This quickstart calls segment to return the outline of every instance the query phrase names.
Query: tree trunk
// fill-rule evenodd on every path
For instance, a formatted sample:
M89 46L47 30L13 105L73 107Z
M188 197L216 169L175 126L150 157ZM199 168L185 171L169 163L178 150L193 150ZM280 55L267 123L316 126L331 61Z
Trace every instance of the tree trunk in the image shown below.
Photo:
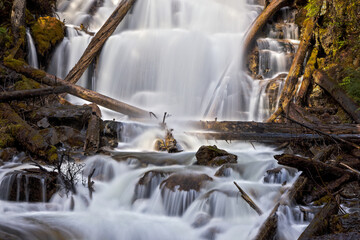
M243 46L245 56L251 51L254 45L255 40L259 33L272 16L280 9L290 3L289 2L288 0L273 0L262 12L253 23L250 28L246 34L246 35Z
M40 83L44 83L48 85L55 86L59 85L68 87L68 93L83 99L97 104L104 107L123 114L127 115L131 117L140 118L149 117L150 113L146 111L136 107L127 104L101 94L67 82L55 76L48 74L43 71L34 68L24 63L17 60L11 59L12 60L8 60L4 61L4 65L14 70L15 71L35 80L39 81Z
M14 37L14 43L15 43L19 40L20 36L20 27L26 26L25 25L25 14L26 4L26 0L14 0L13 2L11 14L11 24L12 30Z
M84 146L84 151L88 153L89 152L95 152L95 153L99 150L100 142L100 131L101 121L100 110L96 104L92 104L92 114L89 119L88 124L86 135L86 138Z
M268 118L267 122L271 122L275 120L282 112L288 113L288 106L294 95L294 91L299 77L302 73L303 66L306 54L308 50L311 45L311 41L314 34L313 30L315 25L315 21L314 18L308 18L306 25L305 30L302 35L301 41L299 46L285 82L285 84L280 96L279 105L278 109Z
M338 84L332 81L326 74L321 71L317 70L318 71L315 71L313 75L315 83L317 84L328 92L341 106L355 121L356 123L360 123L360 109L359 111L360 106L355 103L352 99L348 97L344 91L340 88Z
M112 34L115 30L121 21L137 0L123 0L114 11L100 29L94 36L78 62L71 70L65 78L64 80L71 83L75 84L79 80L94 58L98 53L106 41Z
M4 92L0 92L0 100L1 102L15 100L23 100L28 98L32 98L42 96L53 94L57 94L66 92L70 89L69 88L68 86L61 86L57 87L50 87L37 89L25 90L16 91Z

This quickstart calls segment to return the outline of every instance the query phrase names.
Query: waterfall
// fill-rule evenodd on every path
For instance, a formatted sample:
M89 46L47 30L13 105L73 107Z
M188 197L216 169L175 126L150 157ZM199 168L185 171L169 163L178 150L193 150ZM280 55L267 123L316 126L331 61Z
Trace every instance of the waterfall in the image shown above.
M33 67L35 68L39 68L39 66L36 49L33 38L32 37L29 29L26 29L27 46L28 48L28 55L27 60L28 58L28 64Z
M269 146L236 141L231 143L202 140L185 134L186 129L169 120L166 124L175 125L173 134L185 151L172 154L153 151L154 141L165 133L150 123L136 123L129 121L118 125L119 147L112 152L112 156L98 155L86 158L84 171L78 176L77 195L55 194L48 203L42 202L47 198L45 190L48 185L42 178L39 182L41 197L38 203L7 201L17 175L11 174L22 167L0 166L1 197L0 212L0 230L22 239L157 239L197 239L252 239L277 202L285 188L289 188L299 175L296 171L284 168L272 175L267 170L280 167L272 156L280 153ZM286 42L267 38L258 40L262 80L253 80L242 68L242 40L248 28L261 11L264 1L226 0L139 0L103 47L96 63L86 71L78 84L112 97L157 113L170 112L176 120L181 118L255 120L262 121L276 104L284 77L278 77L288 71L287 56L294 51ZM66 36L55 50L47 71L63 79L77 61L93 37L73 27L84 23L90 31L97 31L121 0L59 0L58 5L58 16L67 23ZM216 145L238 156L237 163L219 167L195 166L195 154L201 145ZM293 206L281 208L278 228L283 239L296 239L309 222L300 219ZM235 180L265 213L261 217L243 200L233 183ZM80 181L93 172L94 190L91 199L88 189ZM30 192L26 189L23 201L28 201ZM28 188L29 180L22 177L22 184ZM177 181L173 187L168 181L175 176ZM279 33L269 29L271 38ZM287 32L283 36L297 37ZM271 94L273 101L267 100ZM266 72L264 67L272 69Z

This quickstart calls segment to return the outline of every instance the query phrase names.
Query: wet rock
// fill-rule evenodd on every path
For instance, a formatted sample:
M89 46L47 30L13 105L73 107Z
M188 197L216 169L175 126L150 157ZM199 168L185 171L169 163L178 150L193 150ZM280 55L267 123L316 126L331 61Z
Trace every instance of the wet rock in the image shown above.
M77 148L82 147L84 146L85 138L85 132L80 132L79 130L71 128L72 127L62 126L58 126L60 127L55 127L60 143L61 142L70 147Z
M4 148L6 149L1 149L0 152L0 159L5 162L12 160L12 158L16 156L18 153L17 149L15 148Z
M338 215L332 216L331 220L330 221L330 228L331 232L336 233L356 232L360 233L360 227L359 229L360 223L360 215L359 211L354 213L350 213L343 215Z
M205 225L210 222L211 218L211 216L209 214L205 213L199 213L196 217L194 222L190 225L195 228L199 228Z
M231 171L235 171L239 173L241 175L243 171L243 167L242 166L237 164L228 163L223 165L217 170L217 172L215 174L216 177L229 177L231 173Z
M176 187L178 187L177 190L182 191L188 191L192 190L199 191L204 182L209 181L213 181L213 179L207 175L205 174L193 174L175 173L170 176L160 184L161 188L166 188L172 190L170 191L175 191Z
M296 170L292 168L278 167L277 168L271 169L266 171L266 173L264 177L264 182L267 183L274 183L281 184L288 181L292 175L292 178L295 174Z
M57 172L46 172L39 169L25 169L20 171L18 170L8 173L3 179L0 186L0 199L4 200L15 201L38 202L48 202L52 196L57 190Z
M197 152L196 155L197 160L196 164L200 165L211 166L218 166L222 165L226 163L237 163L237 156L226 151L221 149L218 149L216 145L212 146L201 146Z
M29 120L35 124L42 120L42 119L46 118L49 124L53 126L69 126L81 130L84 128L85 124L87 124L88 120L92 114L92 108L87 105L78 106L72 105L63 105L58 107L51 106L53 107L43 107L35 110L26 116Z
M57 145L60 141L56 130L54 129L56 128L47 128L39 131L40 135L42 135L46 142L51 145Z
M40 128L46 128L50 127L50 125L47 118L45 117L43 118L37 122L37 126Z
M354 181L345 185L342 189L340 193L341 196L345 198L351 199L352 198L359 198L360 196L360 186L359 182L355 181Z
M123 125L121 122L111 121L103 121L102 126L103 132L102 130L102 135L104 136L118 140L120 140L120 135L122 128L123 130Z
M167 176L171 174L171 172L168 172L160 170L150 170L152 171L147 171L139 180L135 188L135 199L144 198L149 198L152 194L153 192Z

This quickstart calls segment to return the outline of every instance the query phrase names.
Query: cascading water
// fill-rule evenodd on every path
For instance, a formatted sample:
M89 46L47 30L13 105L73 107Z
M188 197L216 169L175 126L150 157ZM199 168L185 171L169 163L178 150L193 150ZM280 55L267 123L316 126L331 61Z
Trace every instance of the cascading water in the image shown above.
M36 49L33 38L32 37L29 29L27 29L26 32L27 41L28 53L28 64L33 67L35 68L39 68L39 66Z
M121 141L111 157L99 155L87 158L83 176L87 176L95 169L93 176L95 191L90 199L88 188L78 183L76 195L70 196L55 194L49 203L27 203L6 201L7 193L3 193L0 210L0 236L11 237L15 236L21 239L203 239L250 239L255 236L259 227L276 203L284 187L289 187L297 177L296 172L283 169L278 175L265 178L267 170L278 166L273 157L276 152L270 147L238 142L231 143L217 142L217 146L237 155L237 164L217 168L194 165L196 150L202 145L216 144L185 135L181 127L176 127L173 134L185 150L180 153L169 154L153 151L154 140L162 136L164 131L149 125L134 124L130 122L121 124L119 131ZM245 120L261 120L266 114L260 112L268 106L259 96L258 91L264 93L251 78L241 71L241 41L248 27L261 10L261 6L248 5L245 1L231 0L143 0L138 2L102 49L97 66L88 70L81 79L80 84L110 96L158 113L168 111L176 118L215 118ZM71 1L63 0L58 3L59 16L69 24L87 24L89 31L97 31L119 2L115 0L94 1L76 0ZM47 71L63 78L77 61L92 37L68 24L66 39L58 46ZM285 239L296 239L307 224L294 217L293 208L281 210L280 229L287 229L280 234ZM265 213L260 217L240 196L232 181L239 184ZM5 178L12 168L0 167L0 176L5 189L10 189L11 177ZM281 46L269 42L264 48L276 52ZM195 186L181 185L181 179L195 179ZM88 14L95 2L101 4L96 13ZM171 179L176 179L175 184L171 183ZM46 198L42 190L42 199ZM287 185L281 186L285 180Z

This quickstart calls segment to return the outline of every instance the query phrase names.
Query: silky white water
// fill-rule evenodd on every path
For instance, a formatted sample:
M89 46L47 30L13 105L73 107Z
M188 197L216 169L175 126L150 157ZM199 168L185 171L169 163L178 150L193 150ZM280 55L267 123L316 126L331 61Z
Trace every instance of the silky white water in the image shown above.
M244 0L138 0L134 7L103 47L96 66L92 65L82 77L79 84L120 100L156 113L168 112L173 116L167 120L168 126L175 129L174 136L185 151L174 154L153 152L155 139L164 137L164 132L153 124L141 125L130 122L124 123L119 135L120 142L112 157L99 155L87 158L83 175L85 179L95 167L93 179L95 191L91 200L88 189L79 182L76 195L55 194L49 203L22 203L3 200L0 205L0 236L11 237L15 239L184 239L252 239L260 226L277 202L282 192L292 184L297 175L295 171L282 170L279 180L263 181L267 170L278 166L273 157L277 152L266 146L241 142L205 141L185 134L186 129L170 120L189 119L262 120L269 115L269 105L265 90L270 77L288 70L284 64L284 57L277 52L280 47L275 43L265 44L264 51L271 51L279 56L272 59L267 54L263 62L275 69L263 82L253 80L242 70L242 40L248 28L261 10L261 6L249 4ZM77 62L92 37L74 27L84 23L90 31L97 32L120 0L105 0L94 15L87 14L95 1L77 0L63 0L58 2L58 16L67 23L67 35L55 51L47 71L63 78ZM224 170L222 175L216 174L220 168L193 165L196 160L195 153L200 145L216 145L238 156L237 164ZM294 217L293 207L281 211L279 222L280 236L284 239L296 239L307 224L298 217ZM206 174L211 180L204 181L199 190L181 191L177 185L174 189L166 188L164 180L175 174L187 176ZM240 196L233 182L237 182L264 212L262 216L258 215ZM2 167L0 171L1 177L14 169ZM148 179L146 184L140 184L141 179Z

